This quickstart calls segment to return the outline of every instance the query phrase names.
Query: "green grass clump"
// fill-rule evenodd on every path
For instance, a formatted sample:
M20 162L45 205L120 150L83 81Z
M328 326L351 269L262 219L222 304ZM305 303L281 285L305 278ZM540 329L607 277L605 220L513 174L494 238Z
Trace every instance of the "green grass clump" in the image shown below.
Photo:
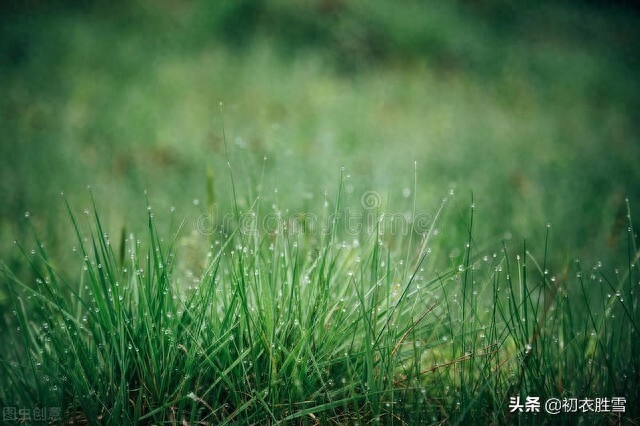
M26 421L27 412L48 408L49 417L79 423L291 423L296 424L638 422L638 248L628 205L640 203L638 125L640 24L633 6L598 2L404 1L401 8L389 2L293 1L167 2L161 7L137 0L117 5L100 1L82 5L9 2L0 13L0 74L6 94L0 98L0 243L0 400L4 421ZM559 415L509 413L510 397L627 398L627 412ZM452 195L438 211L440 192L451 185L472 194L477 207L451 209ZM338 163L354 173L342 179L336 198L328 197ZM61 190L86 216L49 201ZM101 209L86 204L80 188L90 182ZM173 215L159 213L177 205L187 224L179 233ZM154 208L146 214L139 197L144 188L154 195ZM230 163L243 165L234 180L221 173ZM225 102L225 125L218 113L218 102ZM32 232L47 239L28 246ZM217 129L226 128L233 137L228 143Z
M390 233L379 204L364 205L375 219L355 232L340 219L349 210L342 179L335 201L326 200L313 228L301 227L283 212L269 213L259 197L245 208L237 207L229 222L212 232L202 274L192 276L178 269L178 231L170 230L171 240L162 238L149 205L146 231L112 240L101 222L95 203L82 223L67 205L77 239L75 246L79 262L78 273L59 272L39 239L33 251L20 247L33 270L35 282L23 282L3 266L3 285L13 306L4 321L7 342L0 352L3 385L0 389L2 407L59 407L62 422L113 424L344 424L533 423L544 421L615 423L640 417L635 401L639 401L638 328L640 321L637 292L640 274L633 231L630 227L624 267L610 273L600 264L588 268L579 261L556 273L549 270L550 228L541 254L535 256L526 246L515 248L507 241L495 250L480 249L473 235L475 205L462 210L459 223L450 224L444 211L452 196L446 197L428 227L419 227L411 218L408 223L414 232ZM559 397L625 397L626 413L538 414L509 412L510 397ZM441 269L439 258L448 244L440 235L460 228L466 233L459 256L449 255L450 268Z

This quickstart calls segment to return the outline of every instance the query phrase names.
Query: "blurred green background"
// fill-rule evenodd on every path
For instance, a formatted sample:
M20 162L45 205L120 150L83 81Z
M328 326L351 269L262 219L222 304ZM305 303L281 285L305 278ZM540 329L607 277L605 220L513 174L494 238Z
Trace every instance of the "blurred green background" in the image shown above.
M175 206L177 218L186 217L187 236L195 227L195 217L207 209L207 175L212 175L219 213L232 211L232 196L222 136L223 116L233 171L241 198L250 201L262 189L264 198L292 211L321 211L325 192L334 197L342 166L349 176L347 191L356 203L361 192L372 189L384 195L383 211L403 212L411 208L415 194L417 209L433 212L453 184L461 210L470 204L472 190L476 207L476 238L484 244L498 243L505 233L541 242L548 222L553 225L556 255L604 256L626 242L625 196L640 210L640 79L640 15L633 3L560 1L367 1L321 0L154 1L2 2L0 22L0 257L17 269L22 262L11 241L30 239L29 221L50 245L66 253L72 244L69 221L59 194L63 190L78 212L90 204L86 186L91 185L107 227L116 234L124 223L134 227L145 219L145 191L162 218ZM417 166L417 192L413 195L414 161Z

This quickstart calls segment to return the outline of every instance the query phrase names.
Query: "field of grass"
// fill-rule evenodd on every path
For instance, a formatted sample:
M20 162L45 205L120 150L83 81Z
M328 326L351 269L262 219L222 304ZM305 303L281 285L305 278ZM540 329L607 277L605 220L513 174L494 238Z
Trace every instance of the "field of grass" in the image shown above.
M640 207L639 126L640 17L630 5L562 2L517 5L508 1L458 2L371 2L313 1L162 2L163 8L143 0L118 6L100 2L85 6L3 5L0 20L0 76L4 90L0 102L0 280L0 395L4 420L87 424L439 424L640 423L640 386L637 219ZM599 412L547 414L543 403L551 398L598 399ZM540 397L540 413L510 412L515 398Z

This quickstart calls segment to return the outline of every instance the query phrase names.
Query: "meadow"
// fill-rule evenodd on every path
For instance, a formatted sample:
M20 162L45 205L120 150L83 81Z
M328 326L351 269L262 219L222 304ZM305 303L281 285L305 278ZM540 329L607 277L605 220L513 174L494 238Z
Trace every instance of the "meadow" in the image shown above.
M134 424L634 424L640 421L640 386L637 219L640 207L639 82L640 24L634 5L591 2L403 2L402 7L386 2L313 1L162 2L162 8L143 0L134 2L44 5L2 5L0 36L2 95L0 106L0 312L0 402L5 423Z

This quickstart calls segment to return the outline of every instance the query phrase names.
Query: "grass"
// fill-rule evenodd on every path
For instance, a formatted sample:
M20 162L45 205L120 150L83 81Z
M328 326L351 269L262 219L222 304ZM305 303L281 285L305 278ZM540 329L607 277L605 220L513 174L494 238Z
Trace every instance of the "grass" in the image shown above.
M58 271L40 240L33 251L18 245L35 272L35 282L23 282L5 266L2 271L13 309L5 319L11 346L3 348L1 363L5 383L0 391L2 407L60 407L60 422L115 424L279 424L387 424L589 422L615 424L640 420L637 406L640 375L636 356L639 315L636 290L640 279L635 235L630 227L620 267L612 271L602 265L585 266L579 259L564 271L548 271L553 239L551 227L539 254L504 240L495 252L480 249L473 232L475 205L460 211L458 223L448 223L454 194L447 195L427 226L409 220L411 232L394 232L376 199L361 198L363 215L358 215L344 190L346 177L341 177L335 199L327 199L314 227L303 227L300 218L280 212L273 216L259 197L233 213L232 225L214 227L202 275L180 275L177 225L163 233L158 230L154 210L148 206L146 231L117 240L104 228L92 195L92 209L78 217L66 202L76 237L77 273ZM626 398L626 413L537 414L509 412L510 397L570 398ZM443 255L439 234L457 225L468 231L459 258L448 258L453 266L439 270L435 258ZM347 215L363 220L363 227L348 226Z
M0 208L0 229L9 236L0 243L5 257L11 255L11 240L28 238L30 231L14 219L30 210L36 227L62 242L69 238L57 224L65 222L65 212L46 203L63 190L75 205L83 204L82 191L88 183L102 200L103 220L114 228L131 224L136 215L126 216L131 206L139 205L142 191L153 193L159 208L182 207L204 198L207 172L212 169L219 206L226 211L232 207L220 133L219 101L224 101L229 142L248 165L239 179L252 188L265 168L265 184L279 189L279 199L291 209L307 210L305 193L318 199L333 187L333 175L342 165L351 171L353 191L379 190L390 206L404 205L403 189L412 187L413 175L405 171L418 161L419 204L431 204L452 184L484 205L478 235L491 240L508 231L542 245L541 230L550 222L565 236L555 243L586 256L605 259L610 246L617 248L610 240L626 196L638 203L637 135L638 87L636 83L638 34L637 15L620 8L577 7L557 2L519 8L497 1L476 6L409 1L406 8L389 10L387 2L374 2L333 13L316 13L313 2L298 8L323 35L288 34L297 15L288 12L287 2L256 2L256 14L211 6L208 2L168 6L172 14L164 14L140 1L116 13L100 3L84 8L10 8L3 19L1 48L7 58L0 67L8 91L1 105L0 189L9 196ZM184 215L202 213L196 207Z
M637 346L638 222L629 209L640 204L638 157L638 15L632 5L544 1L526 5L496 0L474 3L407 0L400 9L384 1L344 2L233 1L222 6L207 2L164 2L162 10L143 0L112 7L97 1L83 6L6 3L0 14L0 72L6 91L0 102L0 261L0 333L5 344L0 350L0 405L10 411L55 408L48 415L78 423L289 423L298 424L568 423L638 423L638 377ZM548 415L509 412L510 398L627 398L626 413ZM64 190L64 203L53 201Z

